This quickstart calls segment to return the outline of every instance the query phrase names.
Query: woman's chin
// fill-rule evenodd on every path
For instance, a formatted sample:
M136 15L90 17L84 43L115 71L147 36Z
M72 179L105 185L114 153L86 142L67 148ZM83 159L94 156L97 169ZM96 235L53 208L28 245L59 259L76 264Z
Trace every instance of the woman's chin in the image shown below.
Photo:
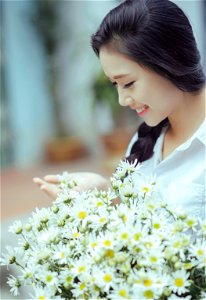
M158 125L161 121L151 120L144 120L147 125L151 127L154 127Z

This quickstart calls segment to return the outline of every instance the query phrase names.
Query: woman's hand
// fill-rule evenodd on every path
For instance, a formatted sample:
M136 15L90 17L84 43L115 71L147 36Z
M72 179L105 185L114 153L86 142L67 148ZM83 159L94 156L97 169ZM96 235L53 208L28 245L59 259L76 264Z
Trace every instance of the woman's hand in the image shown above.
M83 172L80 172L76 173L69 173L71 180L76 180L78 185L74 188L73 189L77 191L82 192L96 187L97 189L106 190L110 187L110 185L109 180L100 175L95 173ZM60 182L59 180L59 176L57 175L45 175L44 180L40 178L33 178L33 182L37 184L40 188L42 190L50 197L53 199L56 199L58 191L58 186Z

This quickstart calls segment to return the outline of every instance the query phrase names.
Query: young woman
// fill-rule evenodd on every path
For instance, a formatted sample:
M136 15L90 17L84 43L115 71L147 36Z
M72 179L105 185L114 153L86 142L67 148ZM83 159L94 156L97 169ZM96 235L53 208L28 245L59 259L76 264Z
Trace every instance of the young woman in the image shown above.
M120 105L129 107L142 117L143 122L130 142L126 154L128 160L132 162L136 159L142 163L142 172L147 175L156 174L158 188L164 197L176 205L182 205L186 212L205 218L205 83L205 77L200 62L200 56L190 23L181 9L171 1L165 0L126 0L107 14L96 33L92 35L91 42L94 51L98 56L105 74L113 83L117 89ZM79 191L94 187L105 188L109 186L108 180L97 174L89 173L75 173L70 175L81 181ZM44 179L37 178L33 180L47 193L52 197L56 196L58 176L50 175Z

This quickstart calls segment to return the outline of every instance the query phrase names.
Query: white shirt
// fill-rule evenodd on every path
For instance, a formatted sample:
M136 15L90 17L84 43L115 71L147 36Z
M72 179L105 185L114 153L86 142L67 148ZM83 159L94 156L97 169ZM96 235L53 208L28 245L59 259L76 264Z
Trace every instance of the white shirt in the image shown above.
M175 207L181 206L186 213L204 219L206 218L206 182L205 178L206 164L206 118L204 121L195 133L185 142L179 146L169 155L162 161L162 149L164 137L167 128L164 127L154 146L154 153L151 158L141 163L141 173L146 176L151 174L156 176L156 185L163 198L169 203ZM126 154L126 158L129 154L134 143L138 138L138 134L136 133L129 144Z

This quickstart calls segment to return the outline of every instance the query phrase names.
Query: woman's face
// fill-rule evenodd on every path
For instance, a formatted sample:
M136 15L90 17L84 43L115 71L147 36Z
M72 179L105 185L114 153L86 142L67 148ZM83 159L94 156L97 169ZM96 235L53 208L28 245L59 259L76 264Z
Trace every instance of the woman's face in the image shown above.
M117 89L120 105L125 106L129 106L131 109L136 110L137 114L140 115L149 126L155 126L160 123L164 119L172 115L177 111L180 104L180 100L182 92L168 80L154 72L146 68L141 67L140 65L129 58L125 55L119 53L111 48L105 46L100 49L100 61L105 74L115 85Z

